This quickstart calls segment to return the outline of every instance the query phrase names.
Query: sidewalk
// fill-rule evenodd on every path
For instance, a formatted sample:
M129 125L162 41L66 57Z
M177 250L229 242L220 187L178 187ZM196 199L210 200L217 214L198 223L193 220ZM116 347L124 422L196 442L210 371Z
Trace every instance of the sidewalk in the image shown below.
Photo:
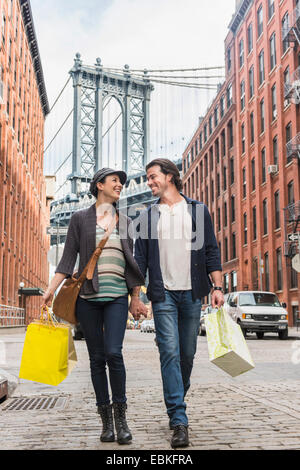
M12 396L0 405L1 424L0 429L0 449L49 449L120 450L124 451L141 450L171 450L170 443L172 432L168 427L168 421L163 400L157 351L153 346L153 336L138 336L139 332L129 332L125 357L128 373L127 380L128 422L133 435L132 445L120 446L116 443L101 443L99 439L101 428L99 418L96 411L94 394L90 378L89 364L85 341L75 342L79 362L70 376L58 388L22 380ZM205 382L200 383L196 376L186 400L189 419L190 446L187 450L272 449L300 449L300 393L299 380L278 381L234 381L219 373L215 367L207 364L207 372L211 371ZM5 409L13 402L15 397L61 397L60 408L18 411ZM0 342L6 343L7 365L0 367L17 376L24 338L21 334L0 337ZM206 341L200 338L199 360L206 364L206 358L203 359ZM153 370L149 367L141 370L142 364L153 363ZM300 339L300 335L291 329L290 335L294 335L294 339ZM136 338L144 344L143 352L136 342ZM138 368L134 369L133 356ZM282 346L282 341L274 347ZM142 373L144 380L140 379Z

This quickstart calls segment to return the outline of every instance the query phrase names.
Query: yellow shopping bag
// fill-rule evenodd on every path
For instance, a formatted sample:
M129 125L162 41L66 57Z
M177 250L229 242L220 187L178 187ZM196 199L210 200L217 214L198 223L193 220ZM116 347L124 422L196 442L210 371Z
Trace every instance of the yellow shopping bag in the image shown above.
M27 329L23 350L19 375L19 378L25 379L54 386L60 384L71 372L77 362L77 358L70 326L58 323L54 321L48 309L47 310L47 319L43 319L43 308L40 320L30 323Z
M237 376L255 367L249 350L246 343L244 336L240 327L229 315L222 307L218 311L205 316L205 323L209 356L209 360L233 377Z

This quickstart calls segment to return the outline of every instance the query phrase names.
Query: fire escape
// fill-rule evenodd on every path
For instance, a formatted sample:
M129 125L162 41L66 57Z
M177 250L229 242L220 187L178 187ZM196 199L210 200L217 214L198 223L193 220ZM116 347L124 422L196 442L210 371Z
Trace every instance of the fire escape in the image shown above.
M299 1L293 12L291 18L291 22L288 21L288 24L285 24L282 29L282 38L283 42L294 43L295 46L300 45L300 4Z
M291 259L297 254L299 243L297 237L300 232L300 201L289 204L284 210L285 237L284 248L284 256Z

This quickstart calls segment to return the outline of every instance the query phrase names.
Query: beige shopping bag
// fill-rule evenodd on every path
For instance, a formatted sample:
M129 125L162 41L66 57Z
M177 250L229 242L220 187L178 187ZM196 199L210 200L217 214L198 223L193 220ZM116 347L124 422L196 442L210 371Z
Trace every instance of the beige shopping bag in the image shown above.
M233 377L237 376L250 370L255 367L249 350L240 326L235 322L232 319L224 309L221 308L216 312L206 315L205 321L208 349L210 361L219 367Z

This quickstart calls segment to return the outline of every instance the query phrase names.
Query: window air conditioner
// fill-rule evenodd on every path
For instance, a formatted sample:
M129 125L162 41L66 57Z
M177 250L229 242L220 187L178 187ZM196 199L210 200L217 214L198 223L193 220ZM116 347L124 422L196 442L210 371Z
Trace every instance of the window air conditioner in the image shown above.
M268 168L268 174L272 175L278 172L278 165L269 165Z

